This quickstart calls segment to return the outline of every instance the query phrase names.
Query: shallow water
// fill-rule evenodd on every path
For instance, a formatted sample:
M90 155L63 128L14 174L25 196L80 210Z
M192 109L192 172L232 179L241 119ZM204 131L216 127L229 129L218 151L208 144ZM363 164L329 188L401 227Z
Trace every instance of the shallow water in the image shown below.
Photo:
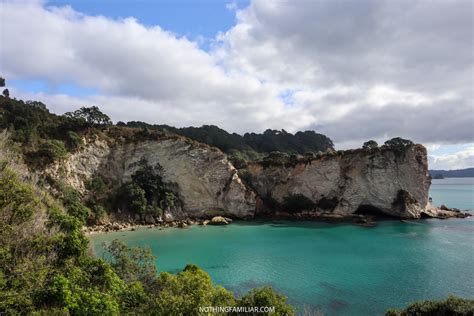
M178 272L188 263L196 263L210 274L214 282L240 294L254 287L269 285L288 296L290 301L301 310L305 306L310 309L323 311L325 315L380 315L389 307L402 307L413 300L443 298L450 294L474 298L474 275L472 271L474 256L474 219L460 219L411 221L384 221L374 228L367 228L345 224L332 224L313 222L288 222L258 223L238 222L228 226L195 226L185 229L140 229L134 232L120 232L93 236L92 241L100 256L102 242L119 238L131 246L149 246L157 257L157 265L160 271ZM462 208L472 208L473 184L434 184L430 193L435 203ZM457 205L452 199L453 192L462 197Z

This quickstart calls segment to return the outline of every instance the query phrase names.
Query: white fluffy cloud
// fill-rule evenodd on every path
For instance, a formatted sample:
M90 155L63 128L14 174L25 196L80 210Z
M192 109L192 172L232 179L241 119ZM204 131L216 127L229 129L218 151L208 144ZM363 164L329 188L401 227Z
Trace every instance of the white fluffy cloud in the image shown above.
M238 25L221 35L222 45L216 48L217 55L229 69L237 69L267 82L272 82L280 88L294 90L295 104L306 108L313 118L312 127L328 134L339 144L353 144L367 138L381 139L398 135L422 142L462 143L472 141L474 132L473 29L473 3L469 1L367 1L274 1L254 0L248 9L238 12Z
M432 169L437 169L449 170L465 168L469 168L474 166L474 143L466 146L461 150L454 153L447 154L433 155L429 157L429 162Z
M0 12L1 29L0 68L7 79L42 79L54 84L69 83L97 89L100 93L79 98L62 95L32 95L24 91L15 91L18 96L42 99L59 113L86 104L99 105L116 120L136 120L180 126L214 124L235 132L258 131L270 128L290 130L314 129L331 137L338 147L359 146L363 141L371 138L380 141L392 136L402 136L419 142L441 144L468 143L474 141L473 22L473 2L464 0L444 1L338 1L273 1L255 0L246 8L236 12L237 22L233 28L223 31L214 42L210 52L202 50L196 43L155 26L146 28L133 18L115 20L101 16L87 16L67 7L48 7L43 3L2 2Z

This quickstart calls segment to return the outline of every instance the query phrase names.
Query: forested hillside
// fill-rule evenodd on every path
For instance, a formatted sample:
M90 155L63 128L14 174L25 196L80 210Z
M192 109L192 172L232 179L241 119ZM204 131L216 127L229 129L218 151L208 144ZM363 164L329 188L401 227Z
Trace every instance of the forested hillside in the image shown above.
M474 168L465 168L467 169L449 170L429 170L431 176L436 179L437 178L451 178L470 177L474 177Z
M123 126L154 129L165 132L170 132L184 136L219 148L228 154L232 154L238 152L245 154L248 158L258 157L264 154L276 151L284 152L290 154L303 154L309 152L323 152L334 147L333 143L327 136L310 131L298 132L294 134L289 133L284 130L281 131L268 129L262 134L252 133L246 133L242 136L235 133L231 134L216 126L212 125L205 125L201 127L193 127L177 128L166 125L152 125L141 122L132 121L127 123L120 122L116 125Z

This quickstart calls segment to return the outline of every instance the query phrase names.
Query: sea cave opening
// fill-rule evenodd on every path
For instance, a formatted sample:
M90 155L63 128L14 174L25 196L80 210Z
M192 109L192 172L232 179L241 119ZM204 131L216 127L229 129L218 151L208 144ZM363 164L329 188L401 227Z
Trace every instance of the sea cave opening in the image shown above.
M391 216L383 212L381 209L369 204L361 204L358 208L353 214L370 216L383 217L391 217Z

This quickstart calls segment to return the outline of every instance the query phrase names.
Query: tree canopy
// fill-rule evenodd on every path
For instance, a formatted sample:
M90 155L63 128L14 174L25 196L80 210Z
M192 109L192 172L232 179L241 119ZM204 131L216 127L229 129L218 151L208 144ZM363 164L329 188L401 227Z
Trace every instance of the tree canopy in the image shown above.
M365 141L362 147L364 149L374 149L378 147L378 143L377 142L373 140L370 140L366 142Z
M108 125L112 124L111 119L107 115L100 111L100 110L96 105L91 107L83 107L73 112L68 112L63 115L66 117L71 118L78 121L83 123L88 126L95 126Z

